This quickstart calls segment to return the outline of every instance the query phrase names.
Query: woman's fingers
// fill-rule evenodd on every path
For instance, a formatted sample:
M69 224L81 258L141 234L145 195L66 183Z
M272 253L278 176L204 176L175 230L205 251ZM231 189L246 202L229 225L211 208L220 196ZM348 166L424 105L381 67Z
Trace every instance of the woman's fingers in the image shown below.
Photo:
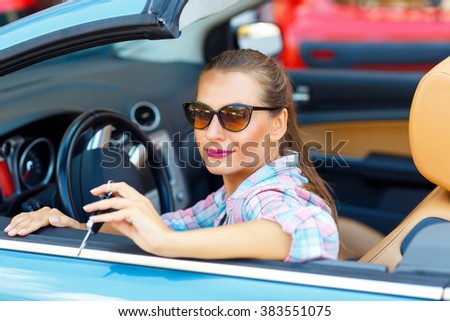
M90 218L94 223L101 222L105 223L110 222L118 222L122 221L129 222L130 220L127 215L125 211L118 211L110 213L95 215L90 217Z
M3 230L10 236L16 236L18 235L23 236L33 232L37 230L42 227L49 225L49 221L48 220L51 209L47 207L45 207L35 212L29 213L22 213L14 217L9 225Z
M59 211L55 209L53 209L57 212L55 213L49 217L49 224L56 227L67 227L79 229L81 228L80 223L74 219L70 217L65 215Z
M83 208L86 212L90 212L101 211L112 209L119 210L133 206L133 205L137 201L132 201L128 199L120 197L113 197L115 198L106 199L98 201L85 205Z
M109 193L113 193L114 195L123 197L124 198L128 198L130 199L138 197L142 197L142 194L141 194L136 190L135 189L124 182L120 182L116 183L110 182L112 183L107 183L94 188L90 191L92 194L98 196Z
M117 211L111 213L95 215L89 218L95 223L103 222L101 223L107 223L122 234L130 238L136 242L136 236L139 240L139 237L138 227L134 225L133 218L137 213L131 214L130 215L130 211L126 209Z
M10 223L4 230L8 235L12 237L17 236L24 236L34 232L39 229L46 226L51 225L58 227L65 227L80 228L80 224L75 220L65 215L57 209L45 207L33 212L28 212L19 214L14 217Z
M91 219L94 223L101 222L107 223L124 235L130 238L143 250L153 253L159 248L159 244L164 244L164 237L170 230L162 221L159 216L152 217L145 209L136 207L134 208L127 208L110 213L91 216Z
M93 215L89 218L95 223L108 223L119 232L133 240L138 246L147 251L152 252L157 249L161 238L167 234L169 230L152 204L150 200L130 186L125 183L110 183L101 185L91 190L91 194L99 196L109 193L113 193L115 197L104 199L86 205L82 208L87 212L93 212L114 209L111 213Z

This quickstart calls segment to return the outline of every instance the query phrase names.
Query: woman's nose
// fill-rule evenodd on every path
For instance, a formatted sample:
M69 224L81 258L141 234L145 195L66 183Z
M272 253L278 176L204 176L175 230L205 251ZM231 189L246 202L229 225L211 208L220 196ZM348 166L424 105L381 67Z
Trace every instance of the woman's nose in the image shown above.
M206 137L210 140L223 140L225 137L225 130L220 123L217 115L214 115L209 125L206 129Z

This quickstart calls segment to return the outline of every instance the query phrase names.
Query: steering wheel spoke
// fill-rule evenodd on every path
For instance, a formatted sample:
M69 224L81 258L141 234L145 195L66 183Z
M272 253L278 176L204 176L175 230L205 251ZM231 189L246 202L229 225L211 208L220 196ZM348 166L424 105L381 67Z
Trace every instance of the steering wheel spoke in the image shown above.
M113 125L109 124L108 124L96 132L92 138L89 141L86 148L87 150L91 150L99 148L106 148L110 145L111 141L112 132L114 129Z

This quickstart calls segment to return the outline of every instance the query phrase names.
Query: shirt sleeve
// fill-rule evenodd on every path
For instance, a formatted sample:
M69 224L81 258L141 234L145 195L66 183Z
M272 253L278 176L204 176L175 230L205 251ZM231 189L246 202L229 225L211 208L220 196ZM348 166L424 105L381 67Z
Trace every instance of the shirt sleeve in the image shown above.
M200 201L193 206L189 208L172 212L164 213L161 217L166 225L173 230L182 231L208 227L212 227L219 212L219 207L216 201L216 198L221 196L222 188L217 191L212 193L205 199Z
M261 192L250 198L246 206L246 213L257 213L249 215L257 215L252 219L264 219L278 223L284 231L293 237L290 252L284 261L293 262L305 262L318 259L336 259L339 247L339 240L337 226L327 207L323 207L307 201L297 199L283 192L270 190ZM307 190L302 192L310 193Z

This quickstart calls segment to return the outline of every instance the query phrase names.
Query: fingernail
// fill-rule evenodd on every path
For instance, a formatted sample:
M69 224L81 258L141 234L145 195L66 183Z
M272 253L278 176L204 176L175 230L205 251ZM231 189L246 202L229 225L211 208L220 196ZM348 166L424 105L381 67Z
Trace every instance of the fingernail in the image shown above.
M4 230L4 232L8 233L11 229L11 227L9 224Z
M60 221L59 217L55 216L51 216L50 218L49 216L49 220L51 224L58 224Z
M19 230L17 234L20 235L26 234L27 232L27 230L26 229L23 229Z
M9 237L10 236L12 236L16 235L17 230L14 228L12 229L8 232Z

